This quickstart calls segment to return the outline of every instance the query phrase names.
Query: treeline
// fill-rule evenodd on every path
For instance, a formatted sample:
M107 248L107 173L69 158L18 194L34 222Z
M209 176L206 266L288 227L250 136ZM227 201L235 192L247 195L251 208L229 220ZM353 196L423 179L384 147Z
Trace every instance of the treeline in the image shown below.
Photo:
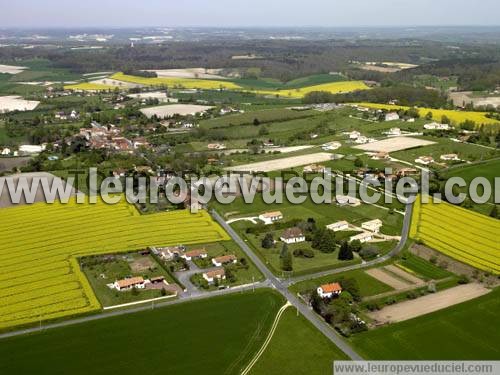
M399 105L408 106L413 106L437 108L446 108L449 104L446 97L435 90L431 90L400 85L400 86L383 87L343 94L333 94L326 92L312 92L307 94L304 98L304 102L308 104L332 102L340 103L353 102L361 102L388 103L389 101L397 99Z

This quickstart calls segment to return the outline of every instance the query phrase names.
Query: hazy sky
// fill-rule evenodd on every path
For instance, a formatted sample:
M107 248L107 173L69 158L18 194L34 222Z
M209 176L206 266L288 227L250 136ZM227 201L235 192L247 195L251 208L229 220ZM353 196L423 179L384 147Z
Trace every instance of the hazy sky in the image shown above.
M277 0L108 0L0 0L0 27L79 26L243 26L403 26L430 25L474 25L479 26L500 25L500 0Z

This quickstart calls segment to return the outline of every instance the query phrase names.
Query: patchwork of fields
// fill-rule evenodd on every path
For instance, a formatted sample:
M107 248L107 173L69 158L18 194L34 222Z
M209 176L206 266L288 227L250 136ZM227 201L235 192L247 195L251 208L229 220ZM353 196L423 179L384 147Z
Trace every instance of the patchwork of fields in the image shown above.
M68 204L37 204L0 210L0 329L23 324L93 311L101 308L86 279L80 271L76 257L87 255L130 251L152 246L163 246L181 244L209 243L229 239L227 235L218 225L214 223L206 212L192 214L187 211L179 211L141 216L135 208L124 201L115 205L108 205L101 201L96 204L77 204L73 200Z
M127 75L122 73L116 73L109 78L116 80L125 82L145 85L150 86L157 86L164 85L175 88L216 90L223 89L239 91L250 91L260 95L276 95L287 98L302 98L308 93L315 91L327 91L333 93L343 93L361 90L365 90L369 88L361 81L348 81L332 82L291 89L281 90L268 90L264 89L250 90L236 83L225 80L194 79L188 78L162 77L150 78Z
M453 124L458 124L468 120L474 121L477 124L500 125L500 121L486 117L486 112L461 111L436 109L430 108L419 108L419 113L421 117L425 117L430 112L431 112L435 121L441 121L442 117L445 116L449 118ZM368 108L377 109L381 109L391 111L396 111L401 109L406 110L411 107L373 103L356 103L357 105Z
M414 206L410 236L415 239L423 241L427 245L451 257L476 268L496 274L500 274L500 245L498 241L498 233L500 233L500 221L446 203L433 203L421 204L420 196Z

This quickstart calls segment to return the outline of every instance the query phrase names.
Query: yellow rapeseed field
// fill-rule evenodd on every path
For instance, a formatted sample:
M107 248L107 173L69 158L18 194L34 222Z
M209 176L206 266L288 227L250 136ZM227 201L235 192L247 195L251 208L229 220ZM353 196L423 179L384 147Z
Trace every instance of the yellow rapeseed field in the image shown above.
M66 90L74 90L93 91L99 91L114 90L115 86L108 85L95 83L86 83L85 82L81 83L68 85L65 85L64 88Z
M498 240L500 231L500 221L447 203L439 203L431 202L422 205L420 197L415 203L410 232L410 237L423 241L426 245L451 257L476 268L496 274L500 274L500 244Z
M116 80L126 82L146 85L151 86L156 86L165 85L171 88L202 89L211 90L224 89L238 91L249 91L261 95L277 95L283 98L291 98L295 99L304 97L308 93L314 91L327 91L333 93L343 93L369 89L362 81L349 81L335 82L317 85L309 86L291 90L248 90L230 81L197 79L173 78L168 77L154 78L149 78L127 75L120 73L116 73L109 78Z
M500 121L486 117L486 112L461 111L455 110L448 110L428 108L418 108L421 117L425 117L430 112L431 112L435 121L441 121L442 117L445 116L449 118L453 124L460 124L467 120L474 121L477 125L486 124L495 124L500 125ZM373 103L354 103L357 105L368 108L377 109L381 109L391 111L396 111L400 109L408 110L411 107Z
M285 98L302 98L307 94L311 92L318 91L324 91L329 92L334 94L345 93L362 90L366 90L370 88L362 81L341 81L339 82L334 82L317 85L303 87L301 88L289 90L259 90L251 91L258 94L263 95L278 95Z
M126 82L151 86L159 86L164 85L173 88L198 89L216 90L219 89L241 89L241 87L229 81L197 79L161 77L154 78L150 78L127 75L121 72L113 74L110 78L116 80Z
M148 215L140 215L133 206L124 201L115 205L109 205L99 200L96 204L78 204L73 200L68 204L37 204L0 209L0 329L38 321L63 317L98 310L100 306L88 282L80 269L76 258L87 255L123 252L142 249L148 246L163 246L181 244L207 243L230 239L221 227L205 212L193 214L185 210Z

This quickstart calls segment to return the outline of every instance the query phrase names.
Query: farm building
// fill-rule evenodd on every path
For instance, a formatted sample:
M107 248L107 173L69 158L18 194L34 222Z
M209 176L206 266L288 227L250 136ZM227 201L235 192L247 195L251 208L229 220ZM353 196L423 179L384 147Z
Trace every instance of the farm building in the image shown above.
M390 130L384 133L385 134L389 136L400 136L401 134L401 129L399 128L391 128Z
M209 283L213 283L215 279L221 280L225 279L225 270L221 268L222 269L218 269L206 272L207 273L203 273L203 278Z
M237 257L234 255L225 255L223 256L217 257L212 259L212 263L215 264L213 265L219 267L226 264L233 263L233 264L237 263Z
M343 206L349 205L354 207L355 206L359 206L361 203L359 199L358 198L345 195L336 195L336 197L335 198L338 205Z
M193 259L202 258L206 258L208 255L206 251L207 250L199 249L195 249L197 250L193 250L185 252L181 257L188 261L190 261Z
M226 149L226 146L223 144L219 143L215 143L213 144L208 144L207 147L210 150L222 150Z
M428 165L434 162L434 159L430 156L421 156L415 160L415 163L426 165Z
M424 129L431 130L449 130L450 128L451 127L447 124L443 124L434 122L432 123L426 124L424 125Z
M390 112L385 115L385 121L395 121L400 119L398 113L394 112Z
M381 220L379 219L375 219L370 221L362 223L361 227L366 230L376 233L378 233L383 224Z
M304 173L323 173L325 170L325 166L323 165L315 164L311 164L304 167L303 170Z
M328 284L324 284L318 287L317 290L318 295L322 298L332 298L333 296L341 294L342 290L341 284L337 283L330 283Z
M336 222L326 226L326 228L335 232L340 231L347 230L349 226L349 223L346 221L340 221Z
M389 159L389 153L384 151L380 151L382 152L375 153L372 157L372 160L384 160Z
M141 277L131 277L133 278L129 278L121 280L116 281L113 285L115 289L119 291L128 290L134 288L142 289L145 288L145 280Z
M361 243L365 243L370 241L374 238L372 233L368 232L364 232L350 237L349 239L349 243L350 242L357 240L361 242Z
M258 219L262 221L267 225L271 224L276 221L283 219L283 214L279 211L275 211L271 212L267 212L260 215L259 215Z
M440 156L440 159L444 161L460 161L460 160L457 154L445 154Z
M305 237L303 232L300 228L296 227L292 227L285 230L282 235L281 234L280 240L288 244L304 242L305 241Z
M341 147L341 143L339 142L329 142L327 143L326 143L321 146L322 150L327 151L335 150Z
M2 149L1 155L4 156L9 155L11 154L11 150L9 148L6 148Z

